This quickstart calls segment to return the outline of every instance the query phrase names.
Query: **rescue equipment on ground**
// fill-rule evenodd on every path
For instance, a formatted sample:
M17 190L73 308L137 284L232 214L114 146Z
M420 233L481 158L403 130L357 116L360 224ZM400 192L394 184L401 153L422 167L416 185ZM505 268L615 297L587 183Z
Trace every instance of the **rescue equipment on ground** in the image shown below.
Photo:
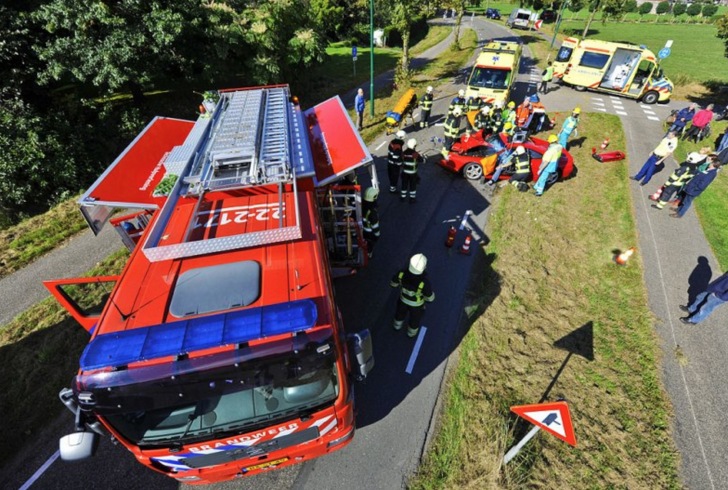
M417 105L417 97L414 89L408 89L399 100L393 109L386 114L386 122L385 126L387 135L391 134L397 131L405 121L407 117L412 118L412 113Z
M596 152L596 148L592 147L592 157L596 160L601 163L623 160L627 156L623 152L619 151L615 151L599 153Z
M608 137L604 139L600 146L601 149L603 150L607 148L610 142L609 138Z
M622 266L626 265L626 264L629 259L634 253L637 249L635 247L631 247L625 251L615 255L614 259L617 264Z
M453 226L451 225L447 233L447 237L445 242L445 246L449 248L453 246L457 233L457 229Z
M463 243L459 252L462 254L469 255L470 253L470 249L472 238L472 231L468 228L468 232Z

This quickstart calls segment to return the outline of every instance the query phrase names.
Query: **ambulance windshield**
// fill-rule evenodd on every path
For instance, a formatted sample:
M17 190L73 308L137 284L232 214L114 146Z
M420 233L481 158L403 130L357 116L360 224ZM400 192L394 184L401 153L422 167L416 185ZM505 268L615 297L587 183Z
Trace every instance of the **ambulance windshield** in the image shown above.
M509 85L511 72L509 69L500 69L477 66L474 69L468 84L473 87L493 89L507 89Z
M301 412L310 413L332 403L339 393L339 378L336 363L336 350L331 330L328 329L258 346L242 346L236 350L201 358L181 360L150 367L76 377L79 388L87 401L91 393L95 412L103 416L124 437L133 443L145 447L171 446L214 439L242 433L301 416Z

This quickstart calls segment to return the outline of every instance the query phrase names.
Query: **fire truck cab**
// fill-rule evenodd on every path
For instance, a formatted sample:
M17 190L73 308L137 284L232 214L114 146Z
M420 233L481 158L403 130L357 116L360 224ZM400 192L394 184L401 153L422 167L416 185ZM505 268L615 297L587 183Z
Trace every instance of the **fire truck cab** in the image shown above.
M47 288L91 334L71 387L61 391L60 398L75 416L76 432L61 439L60 453L63 460L80 460L93 454L99 435L108 432L146 466L187 484L219 482L301 462L341 449L354 438L355 426L352 380L364 378L373 366L371 337L366 330L347 336L334 297L330 267L348 270L365 264L367 254L361 235L361 199L358 185L336 186L342 176L373 161L337 96L303 112L286 85L208 92L197 121L156 117L79 200L83 213L95 233L110 219L132 252L122 273L118 276L46 281ZM109 284L101 312L83 308L83 286ZM131 215L112 217L113 209L136 209Z
M494 40L486 43L478 57L468 80L466 98L479 97L487 102L494 103L499 100L505 103L509 100L511 89L517 78L522 48L518 43Z

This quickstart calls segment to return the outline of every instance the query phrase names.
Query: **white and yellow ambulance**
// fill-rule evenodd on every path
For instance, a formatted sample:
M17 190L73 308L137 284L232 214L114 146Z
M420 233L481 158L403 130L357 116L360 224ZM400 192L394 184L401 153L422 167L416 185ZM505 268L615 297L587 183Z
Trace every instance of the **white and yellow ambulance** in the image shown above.
M572 86L577 90L587 89L638 99L647 104L652 104L659 101L667 101L671 97L674 85L664 74L654 53L642 46L595 40L580 40L570 37L564 40L553 63L555 77L559 77L564 84Z
M494 40L485 44L476 61L467 84L466 99L475 96L492 103L499 101L507 102L509 98L511 89L517 77L522 48L519 43Z

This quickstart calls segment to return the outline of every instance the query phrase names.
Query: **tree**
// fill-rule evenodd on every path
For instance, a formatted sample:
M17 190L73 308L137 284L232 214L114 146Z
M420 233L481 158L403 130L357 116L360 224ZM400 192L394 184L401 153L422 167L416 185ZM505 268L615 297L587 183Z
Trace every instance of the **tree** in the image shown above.
M687 5L681 2L673 4L673 15L677 16L681 15L685 13L687 8Z
M402 40L402 56L395 75L396 83L407 82L411 76L409 66L410 61L409 56L409 48L411 29L416 17L424 5L421 0L397 0L392 4L390 24L400 33Z
M660 15L667 13L670 11L670 4L667 0L663 0L658 3L656 8L656 12L659 16Z
M728 58L728 14L724 14L716 23L716 26L718 31L717 36L718 38L723 40L725 48L724 55Z
M345 6L340 4L335 0L310 0L310 13L313 20L318 31L322 33L331 39L337 39L344 34L342 28L344 24Z
M696 16L700 14L702 9L702 8L701 4L693 3L688 6L686 10L687 14L691 16Z
M642 4L639 7L638 13L642 16L648 14L652 11L653 5L651 2L646 2Z
M708 3L703 5L702 10L701 12L703 17L708 18L712 17L716 13L718 8L717 6L713 4Z
M624 12L627 13L634 13L638 11L638 5L636 0L626 0L625 4L624 5Z

